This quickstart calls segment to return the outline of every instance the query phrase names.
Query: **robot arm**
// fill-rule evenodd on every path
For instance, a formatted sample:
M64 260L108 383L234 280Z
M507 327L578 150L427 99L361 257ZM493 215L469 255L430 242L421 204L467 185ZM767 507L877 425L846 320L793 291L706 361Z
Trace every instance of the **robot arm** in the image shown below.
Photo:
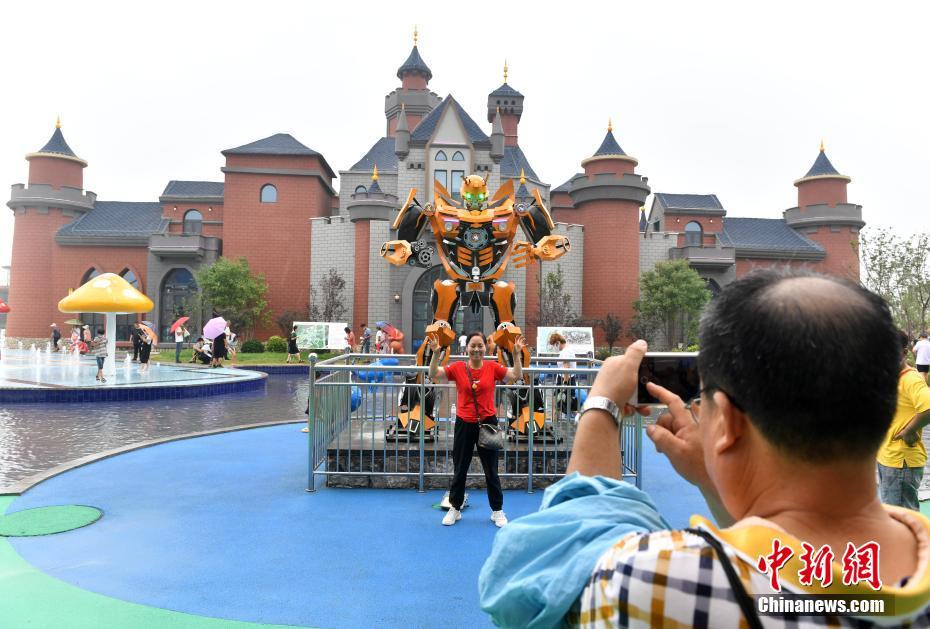
M401 208L391 228L397 230L398 239L389 241L383 244L381 250L381 256L393 265L402 266L415 254L419 255L421 250L425 248L423 244L418 242L419 236L428 223L428 217L433 213L430 205L424 207L419 204L414 197L417 189L413 188L410 192L405 203ZM424 255L430 255L427 251Z
M520 241L515 244L513 261L516 267L520 268L530 264L537 259L548 261L558 259L570 250L571 246L567 237L560 235L553 234L554 224L548 210L542 202L538 190L533 190L534 202L527 206L523 205L517 206L516 210L523 230L533 243Z

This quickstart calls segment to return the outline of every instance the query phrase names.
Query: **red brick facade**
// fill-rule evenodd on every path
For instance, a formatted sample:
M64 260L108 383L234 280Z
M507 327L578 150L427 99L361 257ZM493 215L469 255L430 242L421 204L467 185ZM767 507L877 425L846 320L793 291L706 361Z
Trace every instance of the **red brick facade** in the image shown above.
M299 156L227 155L224 193L223 256L234 259L247 257L252 273L263 274L268 284L268 306L273 318L285 311L305 312L309 301L310 236L309 219L330 215L332 191L331 186L332 177L327 166L317 157ZM305 171L300 174L259 174L234 172L230 169L254 169L258 168L281 171ZM278 200L273 203L261 203L261 188L269 184L275 186ZM254 332L260 339L279 332L274 321Z

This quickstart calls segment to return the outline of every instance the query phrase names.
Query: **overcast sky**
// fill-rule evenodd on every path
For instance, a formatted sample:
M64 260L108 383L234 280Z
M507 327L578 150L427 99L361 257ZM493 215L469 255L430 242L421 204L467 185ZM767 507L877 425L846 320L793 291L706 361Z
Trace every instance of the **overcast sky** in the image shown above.
M385 131L384 96L400 84L395 73L410 51L414 23L420 30L419 50L434 74L429 87L443 97L451 92L488 134L485 98L501 83L504 58L510 65L510 84L526 96L519 141L539 177L555 186L569 178L600 144L610 117L622 149L641 160L637 169L658 192L718 194L730 216L777 218L797 201L794 179L803 176L814 160L822 137L835 168L852 177L848 200L861 205L867 224L893 226L906 233L928 230L929 109L928 3L756 2L469 3L307 2L31 2L0 3L0 64L3 80L0 123L0 181L4 186L27 180L26 154L42 147L53 131L57 114L71 149L88 162L84 185L102 200L156 201L169 179L222 180L222 150L284 131L323 154L336 171L350 167ZM0 263L10 263L12 212L3 211L0 223Z

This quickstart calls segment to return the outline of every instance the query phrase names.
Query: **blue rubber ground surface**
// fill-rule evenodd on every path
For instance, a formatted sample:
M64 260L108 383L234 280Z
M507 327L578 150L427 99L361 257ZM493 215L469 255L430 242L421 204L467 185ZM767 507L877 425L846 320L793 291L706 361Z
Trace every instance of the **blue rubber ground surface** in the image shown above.
M125 454L70 472L43 483L14 502L8 511L46 505L75 503L98 506L105 516L92 526L54 536L13 540L14 547L26 560L51 575L88 590L129 601L201 615L258 622L329 627L410 626L478 627L490 624L477 605L477 576L495 534L483 492L472 492L472 504L456 527L441 527L441 512L432 508L442 492L419 494L412 490L323 490L315 494L306 494L306 439L295 425L286 425L176 442ZM645 485L672 526L685 526L690 513L706 511L698 491L680 480L645 438ZM505 510L511 518L536 510L543 493L505 492Z

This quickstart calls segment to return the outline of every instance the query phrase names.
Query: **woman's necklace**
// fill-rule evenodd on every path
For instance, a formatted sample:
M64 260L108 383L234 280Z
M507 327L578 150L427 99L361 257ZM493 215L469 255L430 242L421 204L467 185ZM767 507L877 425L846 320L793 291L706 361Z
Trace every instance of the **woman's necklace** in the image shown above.
M479 378L480 376L480 370L483 365L483 361L479 362L478 367L473 367L472 363L470 360L468 363L468 368L479 372ZM472 377L472 381L471 385L473 390L477 392L478 385L478 381Z

